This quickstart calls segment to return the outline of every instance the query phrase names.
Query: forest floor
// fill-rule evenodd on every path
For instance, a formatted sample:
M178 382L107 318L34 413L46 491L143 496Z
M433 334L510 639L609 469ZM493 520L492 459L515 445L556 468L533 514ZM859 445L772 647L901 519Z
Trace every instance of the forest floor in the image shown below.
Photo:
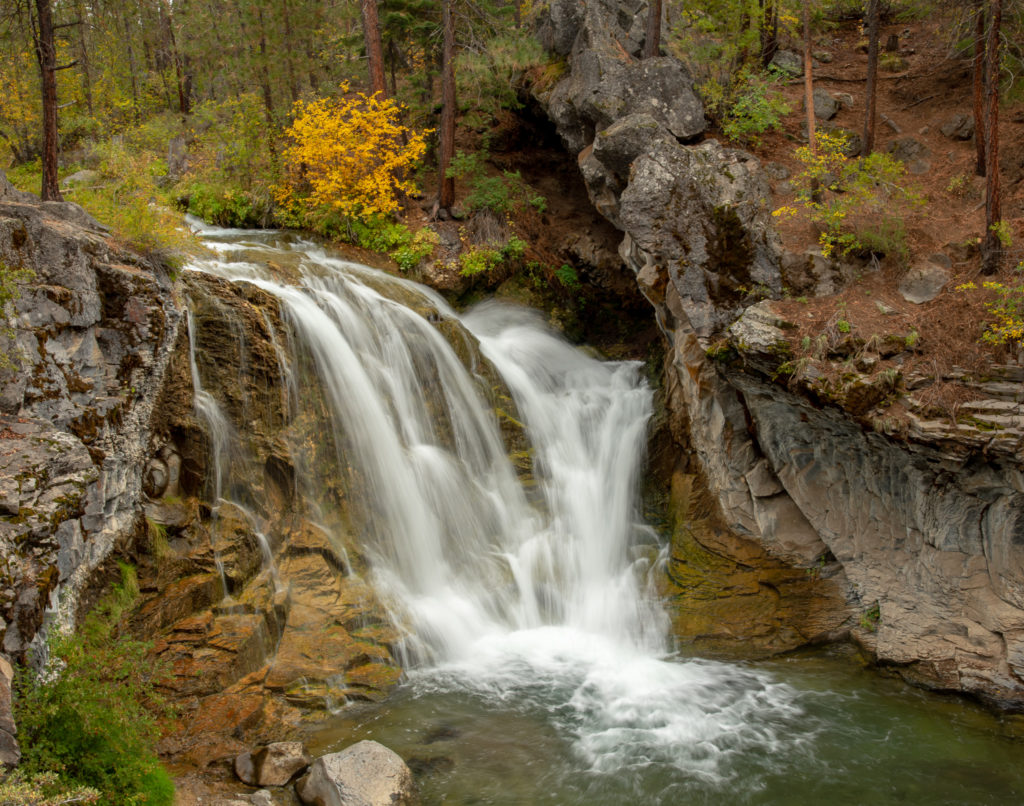
M1022 279L1015 268L1024 257L1024 103L1000 108L1000 154L1003 216L1013 237L999 276L981 278L977 244L985 229L985 179L974 174L976 154L973 140L958 140L945 136L940 129L957 115L972 117L972 73L970 60L953 55L949 19L882 25L881 42L896 34L899 44L897 54L904 67L896 73L880 71L875 148L883 151L890 143L910 136L924 147L916 173L908 174L909 186L926 200L925 205L910 215L906 223L909 260L886 258L839 293L802 302L785 300L776 308L799 327L790 334L794 345L823 332L840 312L862 338L896 332L920 334L913 357L901 367L904 374L917 370L938 378L958 368L980 373L994 362L1016 357L1016 351L980 341L986 322L992 318L984 303L994 298L990 292L958 292L958 285L992 279L1019 286ZM842 107L831 123L859 133L863 127L867 56L858 46L863 40L857 23L849 23L816 43L815 53L824 50L833 56L831 63L815 65L815 86L853 96L852 108ZM786 90L793 112L786 118L784 131L767 135L753 152L764 161L781 163L796 174L799 165L794 156L794 142L803 126L802 82L794 81ZM936 252L951 259L951 280L934 300L919 305L906 301L897 289L907 270L925 263ZM798 219L781 220L780 229L786 247L797 252L815 246L816 230ZM775 208L793 202L783 181L773 181ZM941 407L943 394L956 396L956 392L940 383L931 392Z

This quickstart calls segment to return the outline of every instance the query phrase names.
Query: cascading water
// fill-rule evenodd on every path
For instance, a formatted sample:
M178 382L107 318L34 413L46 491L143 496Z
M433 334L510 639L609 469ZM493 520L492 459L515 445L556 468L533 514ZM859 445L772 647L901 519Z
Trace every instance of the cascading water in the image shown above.
M298 282L282 284L264 266L275 251L258 242L238 245L239 233L204 231L221 257L192 267L232 281L247 280L277 298L288 332L273 348L284 367L305 364L315 369L330 420L323 426L344 465L354 467L364 510L363 550L370 557L374 585L406 633L406 686L395 697L392 734L381 728L383 741L400 744L435 722L422 746L463 731L471 735L460 753L489 753L481 768L489 771L460 784L441 776L443 793L452 803L788 803L779 758L796 770L813 763L815 734L824 731L818 697L781 682L764 668L672 658L665 617L647 589L659 551L652 532L638 517L635 501L651 395L636 363L600 363L549 333L532 313L489 303L460 318L515 397L532 449L536 488L525 491L511 462L491 406L443 330L459 318L433 292L367 268L329 258L309 243L278 245L298 259ZM203 387L194 363L197 408L207 415L215 448L221 443L215 402L198 392ZM546 766L505 780L501 759L520 759L528 767L547 755ZM290 369L284 385L298 398L303 393Z

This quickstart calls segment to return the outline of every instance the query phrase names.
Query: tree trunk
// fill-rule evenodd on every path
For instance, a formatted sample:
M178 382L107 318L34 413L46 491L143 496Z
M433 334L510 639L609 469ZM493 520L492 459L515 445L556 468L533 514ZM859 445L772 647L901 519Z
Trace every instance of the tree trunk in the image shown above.
M291 12L288 0L284 0L281 5L284 40L284 55L286 72L292 103L298 102L300 95L300 89L294 64L294 55L297 49L293 43L293 39L291 19Z
M986 187L985 207L986 211L986 230L982 245L982 273L993 274L999 269L1003 248L995 228L1001 224L1000 178L998 160L998 116L1000 71L999 56L999 43L1002 8L1002 0L990 0L990 17L986 50L986 125L985 129Z
M268 145L273 152L272 132L275 119L275 113L269 67L263 11L262 6L257 6L257 19L259 27L259 37L258 46L260 57L259 71L261 88L268 126Z
M167 34L167 46L170 52L175 71L179 111L181 115L186 116L190 111L190 100L186 88L181 55L178 49L174 28L173 10L169 5L166 9L161 1L160 8Z
M129 64L130 77L132 97L132 103L133 119L137 117L139 102L138 97L137 68L135 54L132 44L132 32L123 6L120 20L123 26L124 38Z
M376 0L360 0L361 10L371 89L372 93L378 93L383 97L387 95L386 88L385 75L382 40L377 8Z
M861 156L869 156L874 149L876 114L878 60L879 50L879 0L868 0L867 13L868 41L868 57L865 96L865 115Z
M78 28L79 38L78 42L79 48L79 63L81 67L82 88L88 114L93 115L92 78L90 70L89 52L86 31L88 24L83 0L77 0L76 6L79 22Z
M43 122L43 138L41 198L43 201L52 200L62 200L58 179L58 112L56 78L56 55L51 0L35 0L37 15L35 37L35 48L41 77Z
M646 59L655 57L660 54L660 40L662 21L662 0L649 0L649 5L642 58Z
M776 0L761 0L760 43L760 60L763 68L767 69L778 49L778 5Z
M986 15L984 5L984 0L975 0L975 34L973 68L973 113L975 129L974 137L976 153L975 172L977 176L986 176L985 143L984 93Z
M802 8L803 24L803 47L805 103L809 145L812 154L816 152L814 103L813 102L813 85L810 16L809 0L803 0Z
M813 93L813 82L811 44L810 0L802 0L804 77L805 102L809 149L812 155L817 153ZM817 179L812 179L811 190L813 200L818 202L820 195Z
M454 153L455 111L456 102L454 65L455 51L455 39L451 0L443 0L442 11L443 41L442 66L442 106L439 141L438 198L434 206L431 217L436 219L441 211L449 215L455 202L455 191L454 178L447 173Z

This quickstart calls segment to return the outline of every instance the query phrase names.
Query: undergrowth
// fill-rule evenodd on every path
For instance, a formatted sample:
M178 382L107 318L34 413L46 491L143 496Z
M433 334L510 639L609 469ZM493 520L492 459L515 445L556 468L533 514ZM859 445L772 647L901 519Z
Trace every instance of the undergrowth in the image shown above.
M134 568L121 564L121 582L88 614L75 634L50 633L49 660L41 676L24 670L16 681L15 714L23 755L21 767L25 786L34 786L41 794L62 792L97 793L93 802L115 806L171 806L174 785L154 753L159 730L155 714L167 713L167 705L155 688L167 673L145 656L150 646L118 631L120 621L139 595Z

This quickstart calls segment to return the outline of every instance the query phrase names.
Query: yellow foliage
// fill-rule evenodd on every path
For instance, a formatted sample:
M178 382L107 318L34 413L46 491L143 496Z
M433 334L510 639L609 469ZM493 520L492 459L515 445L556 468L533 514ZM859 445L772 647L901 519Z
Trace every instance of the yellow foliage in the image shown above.
M392 100L359 93L342 99L321 99L296 105L294 121L286 133L291 143L284 151L284 183L277 191L278 201L296 215L315 214L318 209L328 208L348 220L390 215L398 210L400 194L416 193L416 187L408 173L426 150L425 131L413 132L400 122L401 108ZM343 84L342 92L347 93L348 87Z

